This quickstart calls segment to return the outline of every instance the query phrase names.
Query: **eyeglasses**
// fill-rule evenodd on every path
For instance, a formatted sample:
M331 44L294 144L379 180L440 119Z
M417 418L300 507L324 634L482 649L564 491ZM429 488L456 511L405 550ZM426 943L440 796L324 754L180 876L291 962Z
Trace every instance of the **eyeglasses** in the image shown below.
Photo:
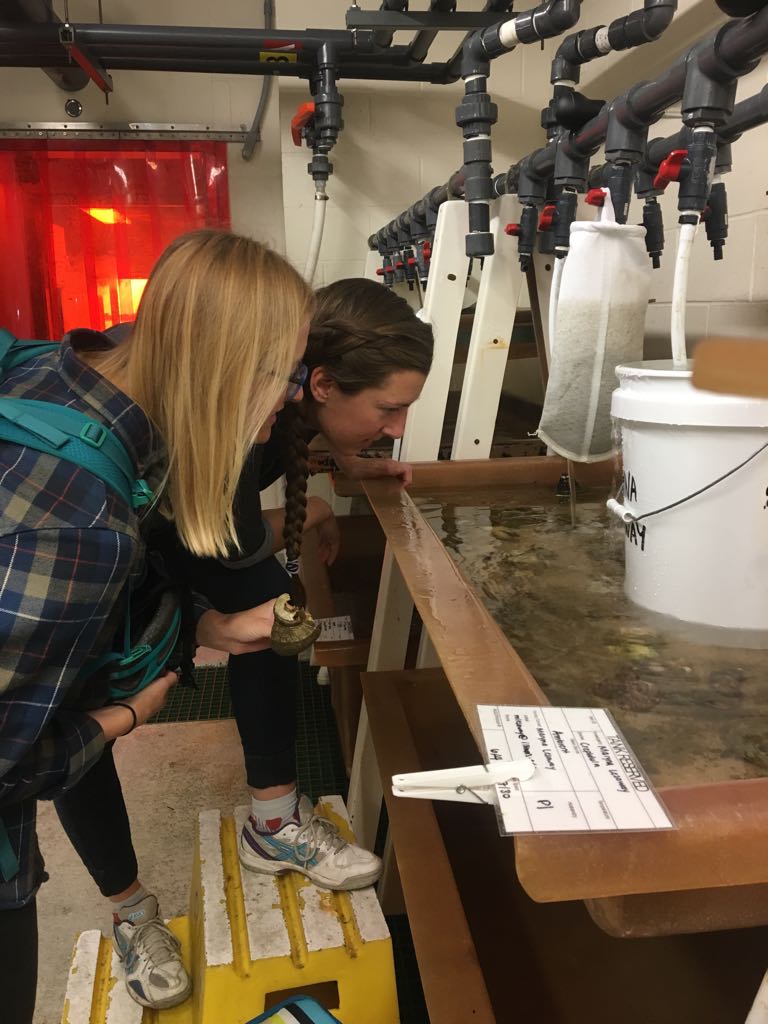
M299 393L305 385L308 374L308 368L305 363L300 362L293 374L288 377L289 386L286 391L285 401L291 402Z

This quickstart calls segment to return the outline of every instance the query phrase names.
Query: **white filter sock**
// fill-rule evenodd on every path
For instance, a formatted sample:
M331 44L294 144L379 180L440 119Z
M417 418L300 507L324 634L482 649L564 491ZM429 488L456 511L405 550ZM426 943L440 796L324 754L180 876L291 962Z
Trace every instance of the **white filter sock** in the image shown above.
M613 433L610 412L611 396L617 385L615 371L618 365L642 360L645 322L651 279L651 265L644 246L644 227L616 224L608 193L600 219L594 222L578 221L571 226L569 255L565 258L556 311L550 322L555 324L555 338L550 337L550 373L538 436L559 455L577 462L599 461L613 455Z

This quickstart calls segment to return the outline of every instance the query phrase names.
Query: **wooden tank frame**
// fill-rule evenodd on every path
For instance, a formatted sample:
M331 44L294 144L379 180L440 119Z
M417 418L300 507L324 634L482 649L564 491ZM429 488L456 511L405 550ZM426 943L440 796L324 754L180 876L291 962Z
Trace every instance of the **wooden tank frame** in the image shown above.
M661 794L678 828L672 832L529 836L499 841L514 846L515 871L524 890L536 902L585 900L591 915L602 928L614 936L649 936L768 924L768 858L765 854L765 837L768 832L768 778L662 789ZM476 709L477 704L546 704L548 699L409 496L391 481L377 480L365 484L365 492L384 532L388 546L368 669L393 671L404 667L403 636L413 602L430 643L422 645L419 667L440 666L478 751L484 749ZM411 494L437 494L440 489L510 487L515 485L556 484L566 465L557 457L415 464ZM365 710L359 728L349 799L359 827L373 820L382 795ZM579 478L597 483L607 473L606 466L578 466Z

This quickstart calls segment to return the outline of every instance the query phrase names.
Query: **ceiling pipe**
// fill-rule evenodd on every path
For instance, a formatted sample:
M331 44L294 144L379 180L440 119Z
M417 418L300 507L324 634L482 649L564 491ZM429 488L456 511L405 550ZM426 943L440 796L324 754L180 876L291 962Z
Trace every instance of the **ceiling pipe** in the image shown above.
M189 48L252 49L258 51L276 49L294 44L297 51L304 50L316 51L327 43L332 43L342 50L351 51L355 48L351 32L344 30L308 29L304 31L270 31L259 29L187 26L94 24L76 24L78 39L98 57L110 46L140 46L150 53L156 48L170 45ZM0 26L0 42L33 46L58 43L58 24L19 25L3 22ZM362 52L364 47L357 47Z
M176 57L113 57L107 62L112 71L134 70L255 75L277 75L284 77L311 79L314 63L281 63L225 58L209 59L197 56ZM456 80L453 76L448 76L444 64L430 64L408 67L399 65L364 63L339 60L338 79L382 81L423 82L429 84L448 84ZM56 66L57 56L41 57L37 53L4 52L0 47L0 67L39 67Z
M3 21L21 25L32 24L51 25L58 41L58 32L63 24L47 0L6 0L2 9ZM61 89L68 92L76 92L82 90L91 79L86 71L70 61L65 49L58 44L57 50L60 55L59 65L41 68L45 74ZM40 66L35 64L30 66Z
M179 26L89 25L75 25L78 40L106 67L116 70L153 70L268 75L309 78L315 65L316 54L327 42L334 45L340 78L421 82L444 84L456 81L457 76L442 62L420 65L410 59L407 46L376 47L370 32L338 30L277 31ZM0 66L40 66L47 69L59 66L66 57L55 25L25 25L0 23ZM260 58L264 51L286 48L296 61L265 61Z

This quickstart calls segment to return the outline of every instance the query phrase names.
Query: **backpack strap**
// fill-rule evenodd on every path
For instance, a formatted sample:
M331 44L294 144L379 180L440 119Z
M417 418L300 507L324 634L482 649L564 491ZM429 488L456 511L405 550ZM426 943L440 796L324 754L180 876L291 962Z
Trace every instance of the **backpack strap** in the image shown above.
M53 403L26 399L0 397L0 439L31 448L71 462L92 473L113 489L134 509L147 505L154 496L144 480L137 480L133 463L121 441L110 429L80 411ZM49 342L21 341L4 329L0 329L0 371L6 371L30 359L56 349L59 345Z
M5 328L0 328L0 371L5 372L28 360L55 350L59 347L58 343L46 341L24 340L18 339Z

